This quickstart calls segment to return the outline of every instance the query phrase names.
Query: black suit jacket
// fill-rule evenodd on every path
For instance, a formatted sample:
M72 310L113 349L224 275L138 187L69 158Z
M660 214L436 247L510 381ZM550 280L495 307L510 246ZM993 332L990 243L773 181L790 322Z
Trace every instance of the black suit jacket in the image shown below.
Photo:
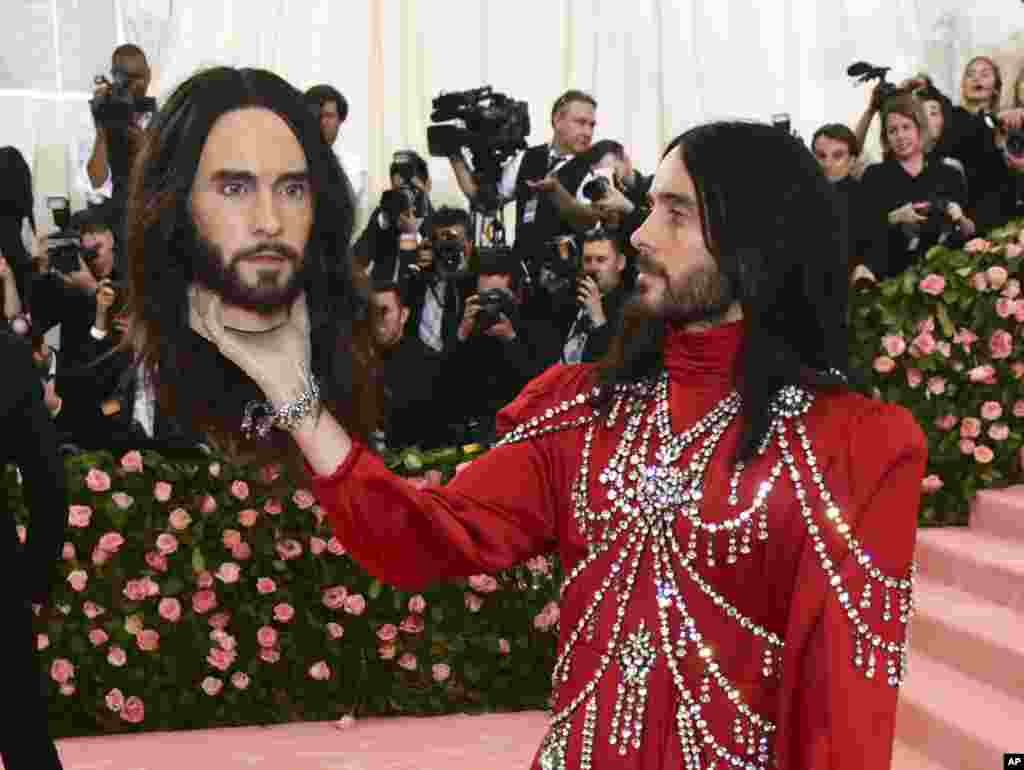
M5 372L0 384L0 463L17 465L21 472L23 496L29 513L28 535L24 548L20 547L15 532L14 512L9 510L4 513L8 535L0 538L0 578L9 584L23 586L24 600L43 603L47 600L56 575L64 541L68 502L68 489L64 464L58 452L56 429L43 403L43 386L32 360L30 346L22 339L6 331L0 331L0 364Z

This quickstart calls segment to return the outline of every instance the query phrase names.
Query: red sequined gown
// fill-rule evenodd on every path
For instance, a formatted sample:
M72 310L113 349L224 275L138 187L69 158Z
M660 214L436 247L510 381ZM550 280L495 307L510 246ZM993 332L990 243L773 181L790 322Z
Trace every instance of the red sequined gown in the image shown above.
M734 419L718 438L704 470L697 473L701 443L712 433L707 416L732 392L743 336L742 321L697 334L672 329L666 341L668 428L675 441L703 419L708 430L680 449L672 468L657 469L654 451L626 450L620 466L606 467L626 433L639 442L646 420L627 427L628 404L611 429L604 422L543 431L594 414L576 399L591 392L587 366L555 366L536 379L499 416L499 430L535 435L490 450L444 487L419 490L387 471L377 456L358 444L332 476L314 478L314 488L339 538L369 574L410 591L445 578L499 570L556 549L569 576L560 604L560 640L551 728L531 768L743 768L747 770L874 770L889 767L898 689L906 665L905 630L912 608L912 559L926 447L922 432L906 410L839 389L818 392L808 413L788 422L785 450L776 442L743 469L736 489L730 489L740 418ZM677 492L698 477L700 496L680 505ZM775 482L759 505L751 506L765 482ZM614 507L616 467L620 470L619 507ZM805 424L809 451L793 427ZM650 414L656 399L647 396L640 405Z

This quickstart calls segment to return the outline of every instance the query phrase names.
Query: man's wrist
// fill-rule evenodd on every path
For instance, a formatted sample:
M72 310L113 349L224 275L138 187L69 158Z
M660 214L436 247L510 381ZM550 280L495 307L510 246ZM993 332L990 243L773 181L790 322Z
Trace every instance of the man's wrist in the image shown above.
M94 324L90 329L90 333L93 338L97 340L104 340L108 334L108 330L105 328L101 328L98 324Z

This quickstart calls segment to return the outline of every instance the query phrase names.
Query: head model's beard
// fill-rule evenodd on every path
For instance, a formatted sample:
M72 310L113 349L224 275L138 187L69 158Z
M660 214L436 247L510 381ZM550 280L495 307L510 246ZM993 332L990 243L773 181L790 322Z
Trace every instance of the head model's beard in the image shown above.
M303 256L286 244L270 241L262 242L233 255L229 264L225 264L223 249L201 235L193 220L190 224L191 234L191 248L195 279L199 284L220 296L224 304L262 315L269 315L285 306L290 307L303 291L304 279L310 264L309 251ZM246 282L239 269L239 263L243 258L263 253L275 253L290 260L292 271L285 285L278 285L280 268L256 269L257 281L254 286Z
M715 323L721 320L738 298L733 282L713 264L704 265L679 278L672 279L663 267L641 253L636 260L640 271L660 278L664 283L664 288L660 297L655 300L645 297L643 287L638 283L624 311L633 318L655 322L667 322L673 325L682 326L700 323Z

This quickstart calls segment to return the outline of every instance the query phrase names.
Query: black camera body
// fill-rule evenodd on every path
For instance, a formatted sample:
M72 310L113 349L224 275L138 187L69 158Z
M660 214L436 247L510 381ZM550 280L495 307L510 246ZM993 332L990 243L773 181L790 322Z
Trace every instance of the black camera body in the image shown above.
M501 164L519 150L526 149L530 126L527 102L514 100L503 94L493 92L491 85L466 91L443 93L433 99L431 121L435 124L428 127L428 142L430 154L436 157L450 157L459 153L464 147L469 149L480 192L475 205L482 210L488 211L498 209L497 190ZM448 121L461 121L463 126Z
M611 188L611 182L605 177L599 176L585 183L582 189L582 193L586 198L592 202L598 201L607 195Z
M152 112L156 111L156 100L151 97L135 97L128 84L129 77L119 67L112 68L110 80L101 74L95 78L96 84L109 84L109 90L105 93L96 95L89 103L97 122L118 125L130 123L135 114Z
M52 196L47 198L47 204L57 228L55 232L50 233L46 239L46 249L50 270L64 274L76 272L80 269L79 257L82 252L82 244L78 231L71 226L70 204L68 198L60 196Z
M994 130L998 127L1005 131L1007 135L1005 146L1006 153L1016 158L1020 158L1024 157L1024 130L1010 128L994 113L985 111L983 114L983 118L990 128Z
M887 81L887 75L892 67L878 67L863 61L852 63L847 69L847 75L855 78L857 83L865 83L875 80L879 80L879 88L877 97L879 106L889 97L898 91L899 87Z
M439 275L448 276L456 274L462 267L465 256L464 251L464 242L458 239L445 237L434 241L432 246L435 270Z
M940 194L932 194L928 200L929 205L926 221L921 224L921 232L934 236L940 237L951 232L954 228L954 224L948 213L947 209L953 201L949 198Z
M508 292L499 288L481 290L478 296L479 302L479 311L477 317L477 331L485 332L496 324L503 314L515 326L516 322L517 310L515 302Z

